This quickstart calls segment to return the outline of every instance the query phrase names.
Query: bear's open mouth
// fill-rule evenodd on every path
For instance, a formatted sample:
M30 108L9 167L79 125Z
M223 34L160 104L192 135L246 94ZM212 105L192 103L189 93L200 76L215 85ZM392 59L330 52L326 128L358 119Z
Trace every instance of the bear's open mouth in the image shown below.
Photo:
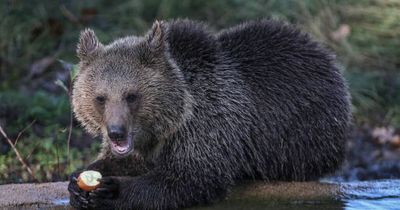
M119 155L124 155L128 153L132 150L132 140L133 136L132 135L128 135L126 139L120 140L111 139L111 147L113 151Z

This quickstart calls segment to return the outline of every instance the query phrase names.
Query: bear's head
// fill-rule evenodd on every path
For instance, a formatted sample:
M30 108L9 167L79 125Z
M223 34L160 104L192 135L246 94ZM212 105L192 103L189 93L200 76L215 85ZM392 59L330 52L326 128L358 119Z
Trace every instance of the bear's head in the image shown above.
M72 97L72 105L75 116L88 132L94 135L103 135L103 146L109 147L114 155L123 157L131 153L134 148L142 152L148 152L169 136L173 134L191 113L191 97L187 90L182 74L173 59L169 56L168 45L166 41L167 29L164 23L156 21L148 34L143 37L136 37L132 36L119 39L108 45L100 43L94 32L89 29L84 30L81 34L77 49L77 53L80 60L78 73L74 81Z

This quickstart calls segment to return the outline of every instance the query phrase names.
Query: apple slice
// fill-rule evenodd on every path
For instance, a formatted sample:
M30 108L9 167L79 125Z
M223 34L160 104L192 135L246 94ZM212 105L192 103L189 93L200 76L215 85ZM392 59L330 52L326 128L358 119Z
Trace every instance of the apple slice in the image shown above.
M100 172L91 170L87 170L89 171L85 171L80 174L77 181L79 187L83 190L89 192L87 191L91 191L95 189L99 186L100 182L98 180L102 178L102 176Z

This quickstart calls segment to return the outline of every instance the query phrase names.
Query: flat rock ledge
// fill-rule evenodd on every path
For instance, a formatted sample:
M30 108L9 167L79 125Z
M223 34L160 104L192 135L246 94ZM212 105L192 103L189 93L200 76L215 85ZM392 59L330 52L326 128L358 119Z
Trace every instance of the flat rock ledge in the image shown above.
M50 183L36 183L18 184L14 184L0 185L0 208L5 209L9 209L13 207L17 209L22 208L43 208L62 205L68 205L68 200L69 194L67 188L68 182L54 182Z
M254 182L247 184L243 184L236 186L224 201L216 205L219 206L229 203L231 204L236 202L241 203L246 203L259 200L270 202L279 201L288 201L292 202L297 201L309 201L334 200L340 195L341 187L336 184L332 184L316 182ZM45 209L72 209L69 205L69 194L67 190L68 182L52 182L54 183L14 184L0 185L0 209L32 209L36 208ZM198 209L209 208L214 207L198 207Z

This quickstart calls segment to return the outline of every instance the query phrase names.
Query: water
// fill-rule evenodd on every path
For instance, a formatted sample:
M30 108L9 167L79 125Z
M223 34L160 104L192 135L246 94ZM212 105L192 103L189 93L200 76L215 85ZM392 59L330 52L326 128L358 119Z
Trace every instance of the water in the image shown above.
M281 199L271 199L267 198L263 199L255 198L235 198L224 201L211 206L192 208L199 210L293 210L291 209L300 210L400 210L400 180L378 180L374 181L364 181L340 182L328 182L331 184L338 186L338 194L331 197L315 198L305 200L299 199L285 199L283 195ZM66 209L67 199L55 201L55 209Z
M54 201L53 202L54 205L59 206L65 206L69 204L69 199L67 198L63 198L65 199L58 199Z
M344 192L341 199L344 204L344 208L342 209L349 210L390 210L400 210L400 180L383 180L379 181L352 182L341 184Z
M330 198L303 200L289 199L291 200L247 199L242 200L240 199L227 200L213 206L196 208L200 210L215 210L219 209L224 210L288 210L296 209L297 210L400 210L400 180L377 180L373 181L364 181L340 182L328 182L331 184L335 184L339 186L339 195L333 196Z

